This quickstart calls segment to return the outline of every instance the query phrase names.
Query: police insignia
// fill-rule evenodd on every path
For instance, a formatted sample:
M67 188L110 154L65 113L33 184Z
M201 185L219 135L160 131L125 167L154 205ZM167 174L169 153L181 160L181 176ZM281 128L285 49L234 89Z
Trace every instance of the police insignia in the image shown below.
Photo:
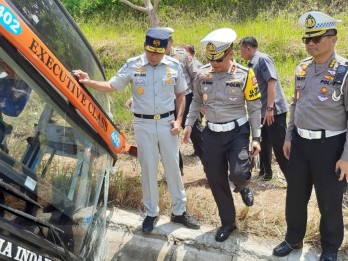
M142 95L144 93L144 89L140 87L137 89L137 93L140 95Z
M330 62L329 67L329 68L333 68L336 62L336 59L335 58Z
M325 94L325 93L329 92L328 91L327 87L322 87L321 89L321 93Z
M208 100L208 94L205 93L203 96L203 100L206 100L204 101Z
M134 71L141 73L146 71L146 69L144 68L139 68Z
M213 43L209 42L206 47L206 49L208 52L212 52L216 51L216 47Z
M160 44L160 40L153 40L153 46L158 47L159 47L161 43Z
M306 19L305 22L305 26L310 29L311 28L312 28L316 25L316 21L314 17L313 16L309 14Z
M329 99L328 97L324 96L318 96L318 99L322 102L323 102Z
M333 81L334 79L334 77L329 75L325 75L324 78L330 81Z
M305 71L299 71L297 74L297 76L306 76L307 74L307 72Z

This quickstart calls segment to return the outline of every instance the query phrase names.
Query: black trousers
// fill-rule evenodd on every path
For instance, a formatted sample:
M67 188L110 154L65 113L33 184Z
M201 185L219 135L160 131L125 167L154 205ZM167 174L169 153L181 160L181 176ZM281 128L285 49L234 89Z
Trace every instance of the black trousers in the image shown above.
M201 124L201 123L200 119L197 119L194 124L192 128L191 136L190 136L193 146L195 154L201 159L202 159L203 144L203 136L202 132L204 128ZM192 101L193 96L193 92L185 95L185 99L186 103L185 110L183 116L182 125L181 125L184 130L185 127L185 123L188 112ZM181 153L179 150L179 164L180 170L183 170L183 162Z
M214 132L206 127L203 132L203 154L202 161L207 178L213 195L219 211L219 215L223 226L235 224L236 216L234 203L229 183L229 179L234 183L239 190L243 189L249 184L250 174L249 143L250 128L249 123L245 123L245 124L234 130L226 132ZM230 171L230 177L228 177L228 168Z
M333 251L337 251L342 242L344 230L342 212L342 200L346 185L346 181L338 181L338 177L335 174L335 165L342 153L345 140L345 133L332 137L315 140L310 140L302 138L294 130L291 148L288 170L285 175L287 182L286 209L286 216L287 228L286 241L290 243L301 243L305 236L307 220L307 205L314 185L314 187L321 216L320 221L320 230L322 250Z
M275 157L283 174L287 172L288 161L284 155L283 151L283 147L285 138L287 125L286 122L286 113L282 113L274 116L274 120L273 124L269 126L266 124L262 127L261 132L261 141L260 164L260 175L272 176L272 170L271 166L272 162L272 147L274 152Z

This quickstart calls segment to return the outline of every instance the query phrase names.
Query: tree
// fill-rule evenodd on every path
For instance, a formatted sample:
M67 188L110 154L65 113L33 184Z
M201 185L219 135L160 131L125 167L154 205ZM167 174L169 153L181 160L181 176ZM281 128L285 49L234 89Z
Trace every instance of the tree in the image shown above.
M157 10L159 5L160 0L154 0L154 3L152 4L151 0L144 0L144 7L137 5L133 3L128 0L118 0L121 2L126 4L132 8L142 12L144 12L148 14L150 18L151 22L151 27L158 27L159 25L159 19L157 14Z

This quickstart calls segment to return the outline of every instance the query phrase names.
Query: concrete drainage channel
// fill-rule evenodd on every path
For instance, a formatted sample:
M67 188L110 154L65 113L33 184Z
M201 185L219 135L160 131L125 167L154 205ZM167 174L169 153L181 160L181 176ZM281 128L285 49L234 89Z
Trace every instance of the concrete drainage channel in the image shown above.
M143 217L138 213L116 208L110 213L109 225L107 235L109 243L107 257L106 261L213 261L252 261L257 260L316 261L318 260L318 252L306 246L301 250L293 251L288 257L278 258L272 255L272 249L278 242L260 242L236 231L223 243L216 242L214 233L217 229L210 227L203 227L199 230L191 230L186 228L179 224L170 223L169 217L161 217L154 231L150 234L142 234L141 227ZM338 260L347 260L340 256Z

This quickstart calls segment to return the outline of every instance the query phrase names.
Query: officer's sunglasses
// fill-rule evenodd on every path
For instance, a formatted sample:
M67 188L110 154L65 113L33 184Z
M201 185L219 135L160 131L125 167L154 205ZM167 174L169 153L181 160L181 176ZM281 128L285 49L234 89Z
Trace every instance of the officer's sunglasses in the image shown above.
M304 44L309 44L311 40L314 44L316 44L320 43L320 42L322 38L323 37L336 36L333 34L330 35L324 35L312 37L308 37L308 38L303 37L302 40Z

